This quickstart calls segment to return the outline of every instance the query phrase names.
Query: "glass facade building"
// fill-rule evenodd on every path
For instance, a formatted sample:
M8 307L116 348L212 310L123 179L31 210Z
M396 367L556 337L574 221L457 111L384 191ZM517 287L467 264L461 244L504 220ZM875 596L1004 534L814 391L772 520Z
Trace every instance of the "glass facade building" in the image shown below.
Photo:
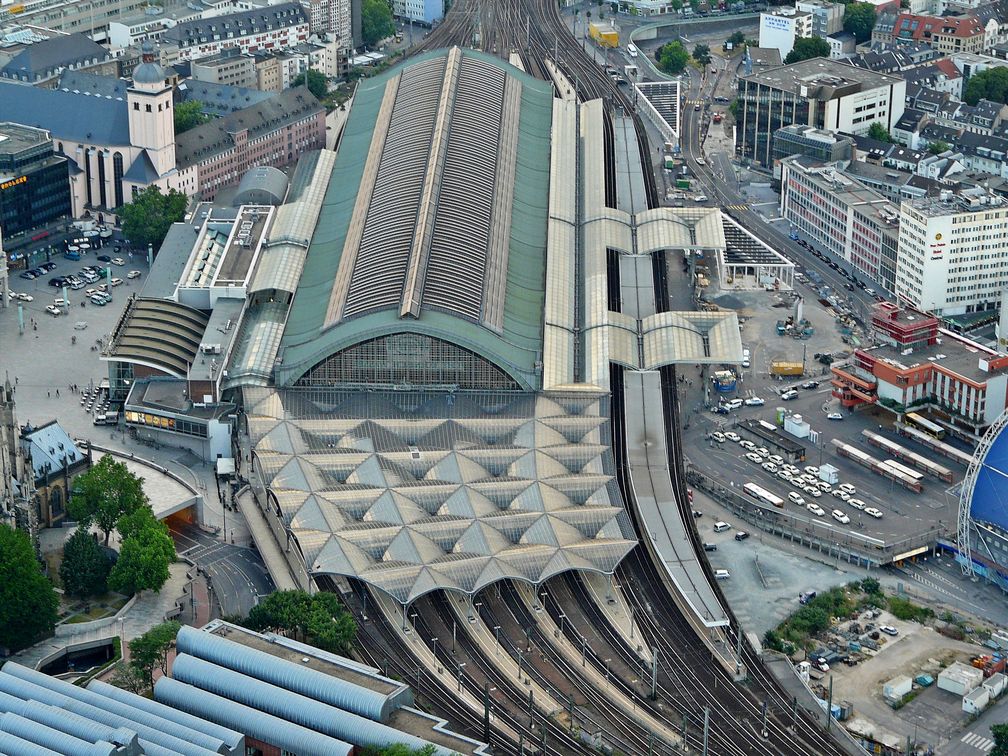
M68 164L66 158L54 154L52 139L44 130L3 122L0 126L0 226L5 238L11 238L69 216L71 212L71 203Z

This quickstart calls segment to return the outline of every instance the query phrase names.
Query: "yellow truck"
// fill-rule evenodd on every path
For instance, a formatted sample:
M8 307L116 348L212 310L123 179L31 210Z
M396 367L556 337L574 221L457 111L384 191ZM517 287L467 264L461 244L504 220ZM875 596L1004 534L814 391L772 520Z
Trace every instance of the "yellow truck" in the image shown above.
M770 374L774 376L802 376L804 371L803 363L799 362L791 362L779 360L771 361L770 370Z
M589 24L589 35L593 39L602 47L609 48L615 48L619 46L619 31L610 23L593 22Z

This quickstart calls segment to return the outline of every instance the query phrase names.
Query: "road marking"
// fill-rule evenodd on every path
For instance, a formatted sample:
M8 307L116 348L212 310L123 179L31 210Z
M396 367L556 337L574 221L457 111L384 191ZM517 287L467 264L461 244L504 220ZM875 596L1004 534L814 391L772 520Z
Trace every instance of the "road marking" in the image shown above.
M961 738L962 742L979 750L986 753L993 749L995 742L982 736L978 733L972 732L973 733L968 733Z

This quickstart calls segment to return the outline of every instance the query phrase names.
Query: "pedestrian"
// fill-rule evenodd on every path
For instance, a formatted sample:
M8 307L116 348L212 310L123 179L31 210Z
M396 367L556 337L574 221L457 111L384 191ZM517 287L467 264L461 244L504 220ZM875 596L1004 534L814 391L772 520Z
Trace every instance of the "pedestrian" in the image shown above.
M51 398L51 395L49 390L47 390L47 398Z
M58 399L60 395L59 393L59 389L56 389L56 396Z

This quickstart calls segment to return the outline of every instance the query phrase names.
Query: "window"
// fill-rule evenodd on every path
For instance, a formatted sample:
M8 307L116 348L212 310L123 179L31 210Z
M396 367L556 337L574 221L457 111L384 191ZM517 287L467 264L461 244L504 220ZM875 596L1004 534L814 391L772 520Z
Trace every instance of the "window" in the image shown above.
M135 111L139 111L139 104L138 102L134 102L133 104L133 108Z
M150 113L151 111L152 113L152 108L151 104L146 104L145 106L146 112Z

